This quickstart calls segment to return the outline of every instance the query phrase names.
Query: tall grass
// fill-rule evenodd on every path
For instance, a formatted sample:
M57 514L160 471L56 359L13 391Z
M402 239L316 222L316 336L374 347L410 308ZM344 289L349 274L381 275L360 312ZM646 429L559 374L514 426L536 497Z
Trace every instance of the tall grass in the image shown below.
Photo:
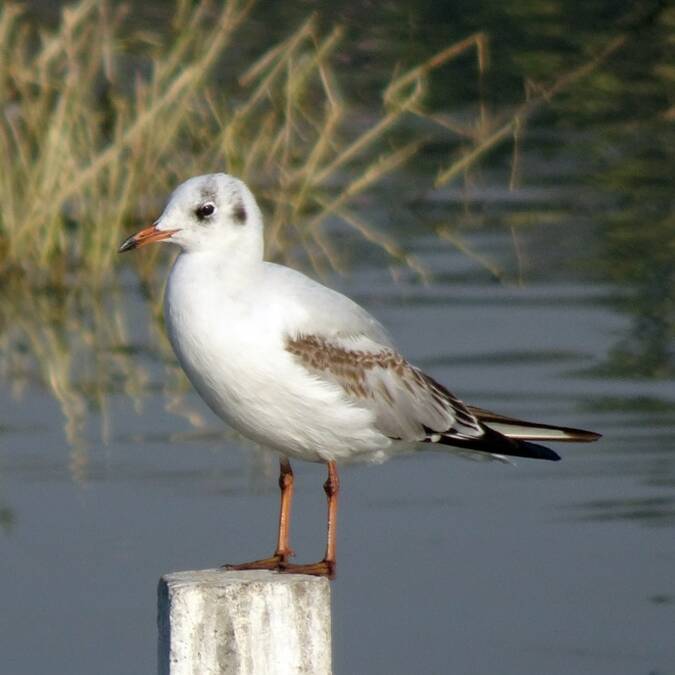
M491 119L482 104L475 118L463 126L424 109L432 73L466 52L476 52L476 77L481 78L489 64L487 36L479 32L453 44L414 67L398 72L383 88L381 115L356 132L331 64L342 37L340 26L323 35L312 15L283 41L267 50L240 72L235 85L225 87L219 74L222 64L242 60L231 54L233 43L242 39L253 3L248 0L226 0L221 4L177 0L171 31L159 33L131 31L123 6L103 0L83 0L63 10L59 26L51 31L33 29L19 4L4 3L0 17L0 272L19 270L34 278L63 282L74 268L85 271L89 283L100 283L110 275L117 243L127 225L153 218L170 188L190 175L224 169L243 177L261 197L267 217L268 255L282 259L302 245L316 268L340 265L340 259L321 227L328 218L337 218L398 261L422 271L418 263L385 234L364 221L350 209L356 198L413 157L425 140L419 135L402 142L394 132L405 118L424 118L423 129L436 128L462 142L462 153L437 175L436 188L460 177L498 143L517 138L527 117L598 63L596 59L537 92L508 119ZM612 43L599 58L604 58L619 45Z
M64 11L57 30L36 32L27 22L19 5L6 2L0 15L0 104L3 110L0 119L0 267L63 282L73 268L85 270L92 284L106 279L114 263L116 245L128 223L151 218L169 189L188 175L223 169L237 174L257 188L268 211L268 253L282 258L301 243L316 267L340 264L320 226L329 217L336 216L403 263L416 267L417 263L386 236L349 212L354 199L412 157L420 147L421 139L396 144L390 134L405 114L422 114L429 73L476 44L483 69L485 43L479 35L433 56L429 61L395 77L384 90L382 116L358 134L351 131L331 60L343 34L339 26L324 36L313 17L241 72L237 86L224 92L216 71L252 8L250 2L227 0L218 12L205 0L193 6L186 0L178 2L173 34L127 34L124 10L98 0L82 0Z

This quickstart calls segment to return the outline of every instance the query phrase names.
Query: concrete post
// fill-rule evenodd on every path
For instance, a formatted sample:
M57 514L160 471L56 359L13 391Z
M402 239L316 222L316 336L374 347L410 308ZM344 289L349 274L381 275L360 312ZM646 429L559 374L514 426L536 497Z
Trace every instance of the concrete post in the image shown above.
M160 675L331 675L331 624L330 587L328 579L304 575L282 574L266 571L229 571L216 569L172 573L161 578L158 590L158 671Z

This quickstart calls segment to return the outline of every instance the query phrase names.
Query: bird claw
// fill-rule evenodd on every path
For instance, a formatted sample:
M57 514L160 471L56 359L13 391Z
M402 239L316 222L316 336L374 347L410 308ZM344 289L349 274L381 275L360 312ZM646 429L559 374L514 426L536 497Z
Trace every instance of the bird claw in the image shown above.
M283 552L277 551L271 557L254 561L237 564L225 564L221 565L222 569L233 571L254 570L273 570L282 571L285 566L289 564L288 559L294 556L295 552L289 548L285 548Z
M335 561L325 559L318 562L309 564L296 564L285 562L280 564L279 572L289 574L304 574L316 576L323 576L333 580L336 576L336 566Z
M230 571L261 570L281 571L284 564L286 564L287 555L276 554L268 558L237 564L227 564L221 565L221 568Z
M325 559L315 563L307 564L296 564L288 562L288 558L294 553L290 551L284 555L276 554L268 558L237 564L224 564L220 568L230 571L263 570L277 571L286 574L304 574L316 576L324 576L330 579L334 579L336 575L336 566L334 561L326 560Z

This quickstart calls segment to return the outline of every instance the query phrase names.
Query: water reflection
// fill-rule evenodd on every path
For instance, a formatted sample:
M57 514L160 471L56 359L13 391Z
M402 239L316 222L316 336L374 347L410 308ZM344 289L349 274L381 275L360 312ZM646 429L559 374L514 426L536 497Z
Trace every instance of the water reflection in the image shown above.
M671 174L675 161L675 133L671 125L648 125L638 143L640 147L627 159L619 160L600 180L609 185L621 206L600 221L600 237L605 251L601 264L618 287L616 306L632 318L630 331L612 347L602 373L618 376L630 376L654 378L673 378L675 374L675 212L673 208Z
M58 403L64 417L64 436L71 449L70 468L74 479L83 479L87 473L86 432L88 419L94 416L99 422L98 436L105 444L110 438L110 398L113 393L124 393L139 409L150 378L147 371L134 357L128 329L129 319L119 287L93 292L83 282L68 288L35 288L23 279L9 279L0 288L0 303L3 309L0 325L0 364L13 399L25 401L30 406L31 387L46 388Z
M579 516L581 520L602 522L618 520L628 520L639 521L649 525L672 526L675 522L675 497L646 497L630 499L610 499L590 500L576 505L572 508L581 512Z

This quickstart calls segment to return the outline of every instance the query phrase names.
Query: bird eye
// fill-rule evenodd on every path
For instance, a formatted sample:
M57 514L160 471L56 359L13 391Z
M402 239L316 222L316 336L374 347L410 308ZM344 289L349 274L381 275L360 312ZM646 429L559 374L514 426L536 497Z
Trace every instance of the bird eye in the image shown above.
M198 207L195 212L199 219L203 219L208 217L212 215L215 211L215 205L210 202L206 202Z

